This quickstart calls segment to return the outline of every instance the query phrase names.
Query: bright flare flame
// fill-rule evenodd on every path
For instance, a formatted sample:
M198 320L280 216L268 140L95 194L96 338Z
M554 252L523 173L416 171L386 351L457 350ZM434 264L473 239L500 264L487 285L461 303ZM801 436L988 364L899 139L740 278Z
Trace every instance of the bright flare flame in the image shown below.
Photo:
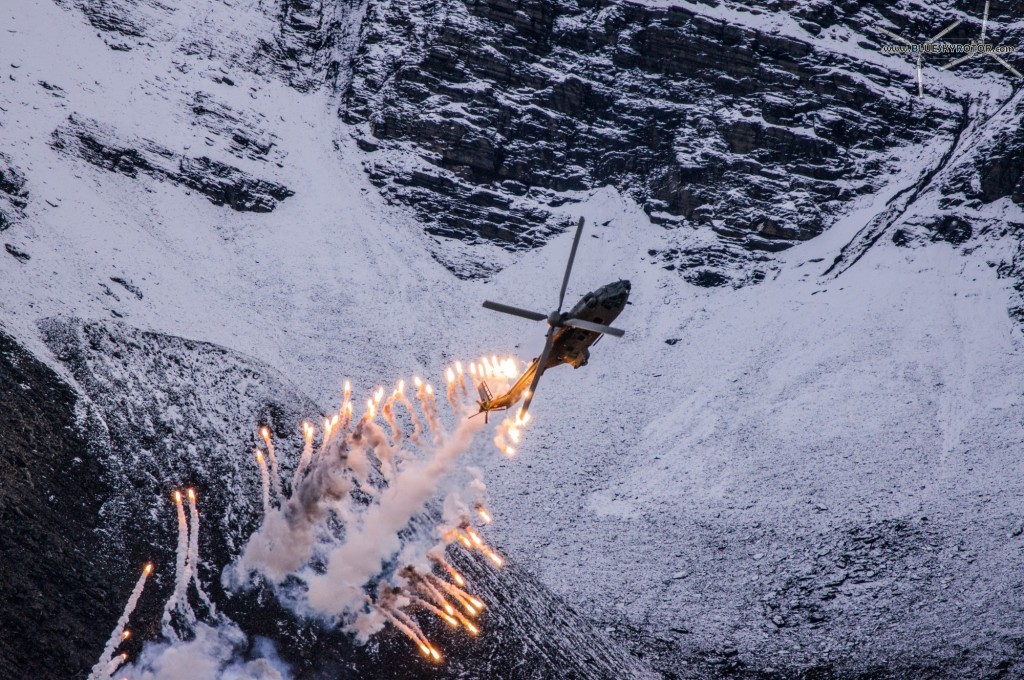
M181 505L182 501L182 496L180 491L175 489L174 494L174 498L175 502L177 505Z
M498 567L502 567L504 563L504 559L491 549L487 549L483 551L487 557Z
M483 507L481 506L476 508L477 513L481 520L486 524L492 523L493 519L490 513Z
M259 434L265 441L269 441L270 437L270 429L266 425L259 427Z
M478 546L482 546L483 542L482 538L470 527L466 527L465 530L474 544Z
M448 368L446 372L446 377L449 384L454 382L456 378L455 374L451 368Z
M196 493L195 495L194 489L190 488L187 491L188 497L190 501L194 503L196 498Z

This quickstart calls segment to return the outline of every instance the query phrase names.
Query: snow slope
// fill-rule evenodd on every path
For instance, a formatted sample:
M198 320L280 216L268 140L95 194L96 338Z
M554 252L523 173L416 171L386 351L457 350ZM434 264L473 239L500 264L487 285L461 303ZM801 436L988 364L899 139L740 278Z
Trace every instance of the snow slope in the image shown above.
M621 277L633 281L632 303L618 320L628 336L601 341L584 369L558 368L545 377L520 454L510 461L482 448L473 460L484 467L496 521L491 535L509 556L648 655L660 656L662 670L684 672L682 663L862 672L877 666L956 668L968 678L1020 660L1024 646L1020 570L1024 502L1021 335L1007 314L1013 291L994 266L1012 258L1013 241L979 238L966 244L929 243L905 250L883 239L840 275L823 275L829 264L895 193L943 154L938 148L924 150L884 192L870 197L825 234L784 253L778 277L747 289L698 289L661 267L651 251L704 245L702 233L653 227L641 208L608 189L582 194L565 218L583 213L588 223L568 297ZM540 350L543 327L479 309L485 297L543 311L553 304L571 236L563 233L541 248L513 256L493 249L507 267L489 281L459 281L426 253L433 247L408 212L386 204L361 170L362 155L336 115L337 103L325 90L298 91L279 80L239 68L221 54L179 48L227 32L254 40L272 31L254 2L183 4L157 38L140 40L130 51L112 50L78 12L42 0L4 5L0 65L0 146L26 177L30 199L23 218L0 236L31 260L0 254L0 324L40 355L48 355L35 324L46 317L119 318L131 325L227 346L272 365L325 408L337 408L342 380L350 376L362 394L413 372L439 379L447 362L494 353L530 358ZM72 113L113 126L126 138L146 138L178 153L208 156L295 191L268 214L237 212L169 182L122 176L57 153L50 136ZM201 91L256 120L275 137L281 164L231 156L227 138L197 124L188 107ZM1003 198L985 219L1023 221L1020 208ZM456 259L463 243L440 243ZM937 209L924 198L917 213ZM138 287L139 297L112 277Z

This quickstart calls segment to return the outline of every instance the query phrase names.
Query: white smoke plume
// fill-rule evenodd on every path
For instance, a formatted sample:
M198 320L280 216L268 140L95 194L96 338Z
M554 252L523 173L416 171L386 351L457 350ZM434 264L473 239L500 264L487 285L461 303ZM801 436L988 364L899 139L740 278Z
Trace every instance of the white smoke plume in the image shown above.
M437 449L429 460L413 462L398 474L392 485L383 490L377 503L372 504L365 513L362 525L347 535L344 543L326 555L326 570L324 574L314 574L309 577L309 605L323 614L334 615L357 608L362 600L362 588L369 579L379 572L384 561L398 552L401 547L398 532L407 526L415 514L423 510L428 500L437 492L440 482L450 471L457 457L469 449L474 433L483 427L483 423L479 419L462 421L445 444Z
M276 452L267 427L260 427L271 467L257 448L264 518L236 561L222 572L222 584L230 590L248 587L258 574L296 614L333 618L363 642L390 622L416 645L426 658L438 663L442 656L427 638L413 614L429 613L476 636L480 629L470 620L486 605L471 594L471 586L444 558L447 543L457 540L468 550L482 551L499 568L502 559L487 546L469 523L491 520L482 510L486 489L479 469L470 467L450 482L460 457L470 450L475 433L485 426L484 418L468 418L458 390L466 393L462 368L457 364L458 374L449 371L448 398L456 424L450 433L443 428L432 387L416 379L419 413L403 393L403 381L385 402L383 388L377 389L363 416L353 424L350 386L346 383L344 403L338 413L324 420L322 444L314 454L312 425L303 422L304 444L288 495L284 495L276 464ZM273 653L254 659L244 634L223 615L219 617L199 578L199 513L194 490L188 489L189 522L179 492L174 493L179 526L174 591L165 607L162 623L165 642L147 644L139 658L122 669L129 680L229 679L274 680L290 677ZM141 589L142 579L90 680L108 680L108 670L125 659L111 657ZM444 504L444 524L438 526L423 514L431 500L459 485L473 500L472 511L457 491L448 494ZM514 363L483 360L479 378L490 377L500 389L509 382L498 368ZM192 584L210 616L199 622L188 599ZM378 412L390 427L390 435L375 422ZM408 439L403 435L403 414L412 427ZM424 437L420 422L427 423L432 444ZM271 503L271 484L280 502ZM376 600L368 594L374 583ZM394 407L405 405L405 415Z
M248 641L244 633L231 623L222 623L215 627L205 624L198 624L193 639L185 642L179 641L147 644L136 661L121 669L117 679L138 680L290 680L291 674L267 640L255 645L256 657L248 653Z

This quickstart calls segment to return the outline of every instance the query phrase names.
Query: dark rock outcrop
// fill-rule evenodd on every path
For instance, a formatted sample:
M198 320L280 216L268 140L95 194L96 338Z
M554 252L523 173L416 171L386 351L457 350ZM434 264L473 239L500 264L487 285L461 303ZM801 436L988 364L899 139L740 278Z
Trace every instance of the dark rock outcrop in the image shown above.
M426 5L396 0L370 2L342 113L346 121L362 126L361 146L374 151L366 168L387 196L415 207L432 233L470 240L491 239L510 250L533 245L511 237L525 228L519 215L531 201L536 206L529 227L540 236L546 207L572 198L571 192L612 184L638 201L657 224L711 229L722 245L716 262L682 255L673 265L694 281L742 283L762 279L771 261L760 253L777 251L821 233L852 198L880 187L892 167L888 151L954 129L949 111L922 105L909 108L893 93L889 73L818 46L809 32L805 40L754 27L770 11L754 7L734 10L748 23L726 23L681 7L654 7L626 2L596 4L569 0L444 0ZM803 23L818 28L848 20L859 8L839 12L817 5ZM414 153L433 167L425 179ZM485 205L472 201L482 190L490 199ZM501 197L519 211L497 205Z
M96 452L103 447L103 430L94 413L84 406L70 386L0 329L0 520L0 594L4 633L0 638L0 678L72 678L88 668L84 662L101 649L108 632L96 627L95 620L112 621L119 615L118 599L135 577L127 568L123 574L109 573L110 552L102 534L101 506L111 490L104 479L103 464Z
M216 205L227 205L238 211L271 212L279 202L293 195L293 191L280 184L256 178L243 171L207 157L191 157L176 153L146 139L122 140L110 129L94 121L84 120L71 116L66 124L53 133L51 145L58 151L77 156L97 167L134 178L142 174L159 179L164 179L200 192Z
M225 141L227 151L236 157L260 161L280 161L285 155L277 146L277 137L267 130L261 116L257 117L235 110L212 94L204 92L195 92L189 105L195 118L195 123L203 127L212 134L221 138Z
M26 183L26 178L4 153L0 153L0 232L3 232L24 216L24 210L27 205L29 194L25 187Z
M226 68L280 79L298 91L308 91L332 81L338 76L341 59L341 48L352 40L350 33L357 24L351 18L363 4L357 0L269 0L258 4L257 11L262 12L274 28L269 34L236 34L226 41L222 32L187 31L183 36L179 30L180 13L189 10L161 0L55 0L60 4L74 7L82 13L112 50L130 51L141 45L180 40L179 50L184 54L218 56ZM233 87L235 80L227 72L207 74L215 82ZM227 30L237 30L232 25Z
M23 263L28 262L31 258L30 254L9 243L5 243L4 246L7 253Z

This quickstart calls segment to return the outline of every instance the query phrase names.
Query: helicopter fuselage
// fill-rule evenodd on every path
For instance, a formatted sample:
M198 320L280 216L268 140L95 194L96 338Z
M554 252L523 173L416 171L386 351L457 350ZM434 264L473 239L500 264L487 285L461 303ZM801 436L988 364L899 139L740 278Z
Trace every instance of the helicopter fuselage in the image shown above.
M607 285L585 295L575 306L561 315L562 320L577 319L607 325L616 319L627 303L631 287L630 281L621 280ZM555 331L550 352L544 370L563 364L569 364L576 368L586 365L589 359L589 347L599 340L602 333L562 325ZM489 411L509 408L523 398L533 380L540 357L536 357L530 364L509 391L497 397L479 402L481 411Z

